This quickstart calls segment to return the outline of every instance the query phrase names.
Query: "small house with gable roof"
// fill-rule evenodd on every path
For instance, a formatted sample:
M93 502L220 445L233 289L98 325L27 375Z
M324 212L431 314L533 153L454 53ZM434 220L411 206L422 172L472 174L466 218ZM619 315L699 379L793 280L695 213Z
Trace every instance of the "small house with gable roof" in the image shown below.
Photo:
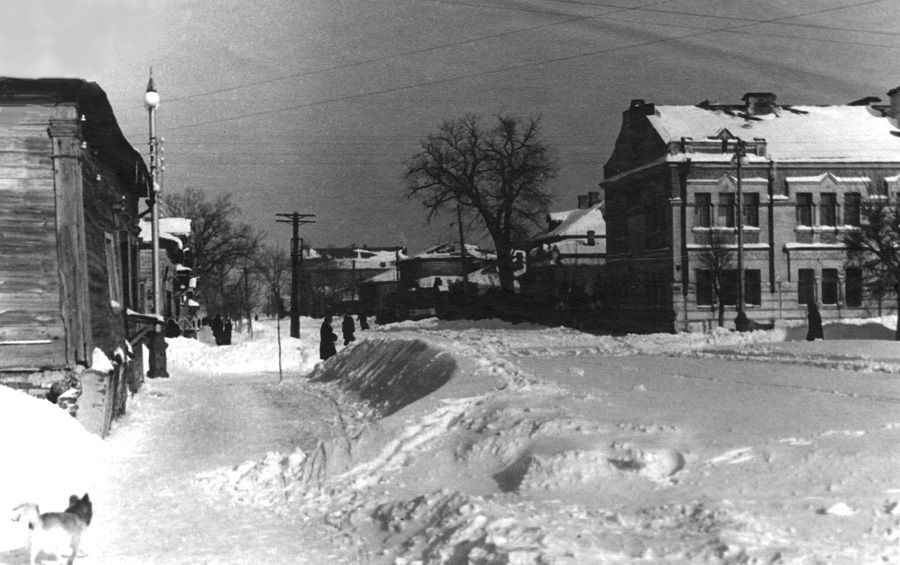
M606 255L606 223L604 217L604 204L601 200L599 191L578 196L578 208L547 214L547 228L534 235L526 245L527 255L525 272L519 278L521 293L531 298L536 304L567 311L574 308L586 310L596 309L602 301L600 290Z

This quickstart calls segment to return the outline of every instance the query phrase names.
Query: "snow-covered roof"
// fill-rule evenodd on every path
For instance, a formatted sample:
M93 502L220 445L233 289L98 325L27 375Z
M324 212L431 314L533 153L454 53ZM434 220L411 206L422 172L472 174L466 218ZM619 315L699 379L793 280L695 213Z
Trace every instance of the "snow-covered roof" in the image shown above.
M589 231L593 231L598 238L606 235L606 226L603 214L604 203L600 202L590 207L559 212L553 212L547 215L552 222L562 222L553 229L539 233L532 240L537 242L555 239L577 237L586 238Z
M184 218L160 218L159 223L159 236L160 240L168 240L176 243L178 248L181 249L183 245L181 238L191 234L190 225L191 220ZM151 221L139 221L140 231L140 238L143 243L151 242L152 238L152 230Z
M655 114L646 117L665 143L678 141L683 137L699 141L722 135L723 130L748 142L760 137L766 141L768 157L776 161L803 160L900 162L900 139L896 120L884 117L880 111L868 106L775 106L773 114L749 117L736 107L717 107L655 105ZM731 160L732 152L722 153L697 153L689 155L694 161ZM684 158L683 154L671 155L669 161Z
M159 220L160 230L174 235L185 236L191 234L191 219L187 218L160 218Z
M450 242L437 245L427 249L418 254L414 255L413 258L431 258L459 256L459 248L458 244ZM485 260L492 260L496 259L496 252L485 250L475 245L469 244L465 244L466 252L469 257Z

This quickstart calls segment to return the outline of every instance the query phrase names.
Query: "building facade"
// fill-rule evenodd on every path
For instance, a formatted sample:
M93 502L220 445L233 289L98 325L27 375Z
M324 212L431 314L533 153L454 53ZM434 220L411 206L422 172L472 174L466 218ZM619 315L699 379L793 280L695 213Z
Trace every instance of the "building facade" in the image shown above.
M74 79L28 79L0 78L0 281L0 382L57 400L57 404L80 393L84 368L92 368L98 350L113 362L116 370L104 378L105 403L99 433L105 433L112 418L124 410L128 387L135 393L143 377L139 343L142 325L130 319L127 313L138 308L139 201L147 195L151 180L142 158L123 136L104 91L95 83ZM57 386L71 387L56 395Z
M842 106L777 105L775 93L748 93L741 104L723 105L704 102L696 106L662 106L635 99L623 114L623 124L600 184L605 194L607 230L607 264L604 293L612 307L606 311L623 331L689 331L709 329L717 324L717 303L725 304L727 325L733 328L739 287L738 256L743 258L745 312L753 323L770 325L805 317L808 302L817 302L825 319L870 316L879 308L863 293L863 273L849 264L841 234L859 225L861 204L868 198L897 193L900 176L900 133L891 107L870 105L872 98ZM738 225L742 226L742 246L738 246ZM745 155L739 170L735 153ZM742 186L739 211L737 185ZM900 109L900 98L892 103Z

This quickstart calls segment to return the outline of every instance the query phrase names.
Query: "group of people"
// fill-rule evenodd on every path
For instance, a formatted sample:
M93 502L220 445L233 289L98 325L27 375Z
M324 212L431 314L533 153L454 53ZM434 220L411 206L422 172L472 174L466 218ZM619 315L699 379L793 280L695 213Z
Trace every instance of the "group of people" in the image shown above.
M326 314L320 329L320 358L323 360L327 359L336 354L336 343L338 338L334 331L332 324L333 316ZM356 325L352 316L348 313L343 316L341 327L345 347L355 340ZM367 318L365 314L360 314L356 317L359 323L360 330L368 330L369 326Z
M230 345L232 338L232 320L228 317L223 319L219 313L209 322L217 346L226 345Z

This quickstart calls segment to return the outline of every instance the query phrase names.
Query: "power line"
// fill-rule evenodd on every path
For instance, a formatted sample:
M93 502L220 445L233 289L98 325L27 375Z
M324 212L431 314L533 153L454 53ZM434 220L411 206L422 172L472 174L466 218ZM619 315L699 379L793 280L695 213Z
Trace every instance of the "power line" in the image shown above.
M602 18L633 23L644 23L608 17L617 14L627 12L641 12L745 22L750 25L759 25L769 23L776 25L879 35L896 37L895 33L887 31L869 30L800 23L785 23L784 20L812 15L823 12L814 12L792 15L766 20L760 20L735 16L725 16L680 12L649 8L675 1L667 0L644 6L624 8L619 6L578 2L566 0L567 3L596 7L614 8L613 11L585 16L578 16L555 22L533 26L415 50L309 71L304 71L281 76L188 95L174 97L167 99L167 103L176 102L268 84L285 80L352 68L398 58L412 56L443 49L451 48L516 34L585 20ZM561 16L565 13L541 11L440 0L440 4L452 4L494 10L516 11L526 13L544 13ZM744 32L753 35L778 37L801 40L856 44L867 46L893 48L890 46L861 42L840 41L805 37L801 38L772 34ZM724 31L707 28L697 28L675 24L649 24L690 29L704 29L711 32ZM833 10L856 7L862 4L833 8ZM128 109L143 108L136 106Z
M372 96L396 93L423 87L439 85L466 79L480 77L538 66L563 62L609 53L675 41L694 38L715 33L730 32L734 30L783 20L835 11L882 2L886 0L866 0L856 4L819 10L803 14L786 16L764 20L755 20L726 28L706 30L673 38L666 37L629 45L607 48L599 50L535 62L523 63L502 68L402 86L367 92L280 108L192 123L168 128L168 131L173 131L277 113L339 102L343 102Z
M403 53L378 57L311 71L303 71L282 76L189 95L174 97L165 101L168 103L182 101L194 98L233 91L254 86L258 86L295 78L299 78L329 72L347 69L397 58L418 55L438 50L456 47L502 37L583 20L595 18L599 15L573 17L562 21L528 27L430 47L409 51ZM606 15L635 10L638 8L624 8L617 6L598 5L601 7L620 8L600 15ZM458 2L449 2L437 0L437 4L458 4L471 6L475 5ZM676 0L662 0L649 6L666 4ZM548 12L539 12L562 16L567 14ZM526 10L509 8L513 10L527 12ZM141 106L136 106L129 109L144 108Z

